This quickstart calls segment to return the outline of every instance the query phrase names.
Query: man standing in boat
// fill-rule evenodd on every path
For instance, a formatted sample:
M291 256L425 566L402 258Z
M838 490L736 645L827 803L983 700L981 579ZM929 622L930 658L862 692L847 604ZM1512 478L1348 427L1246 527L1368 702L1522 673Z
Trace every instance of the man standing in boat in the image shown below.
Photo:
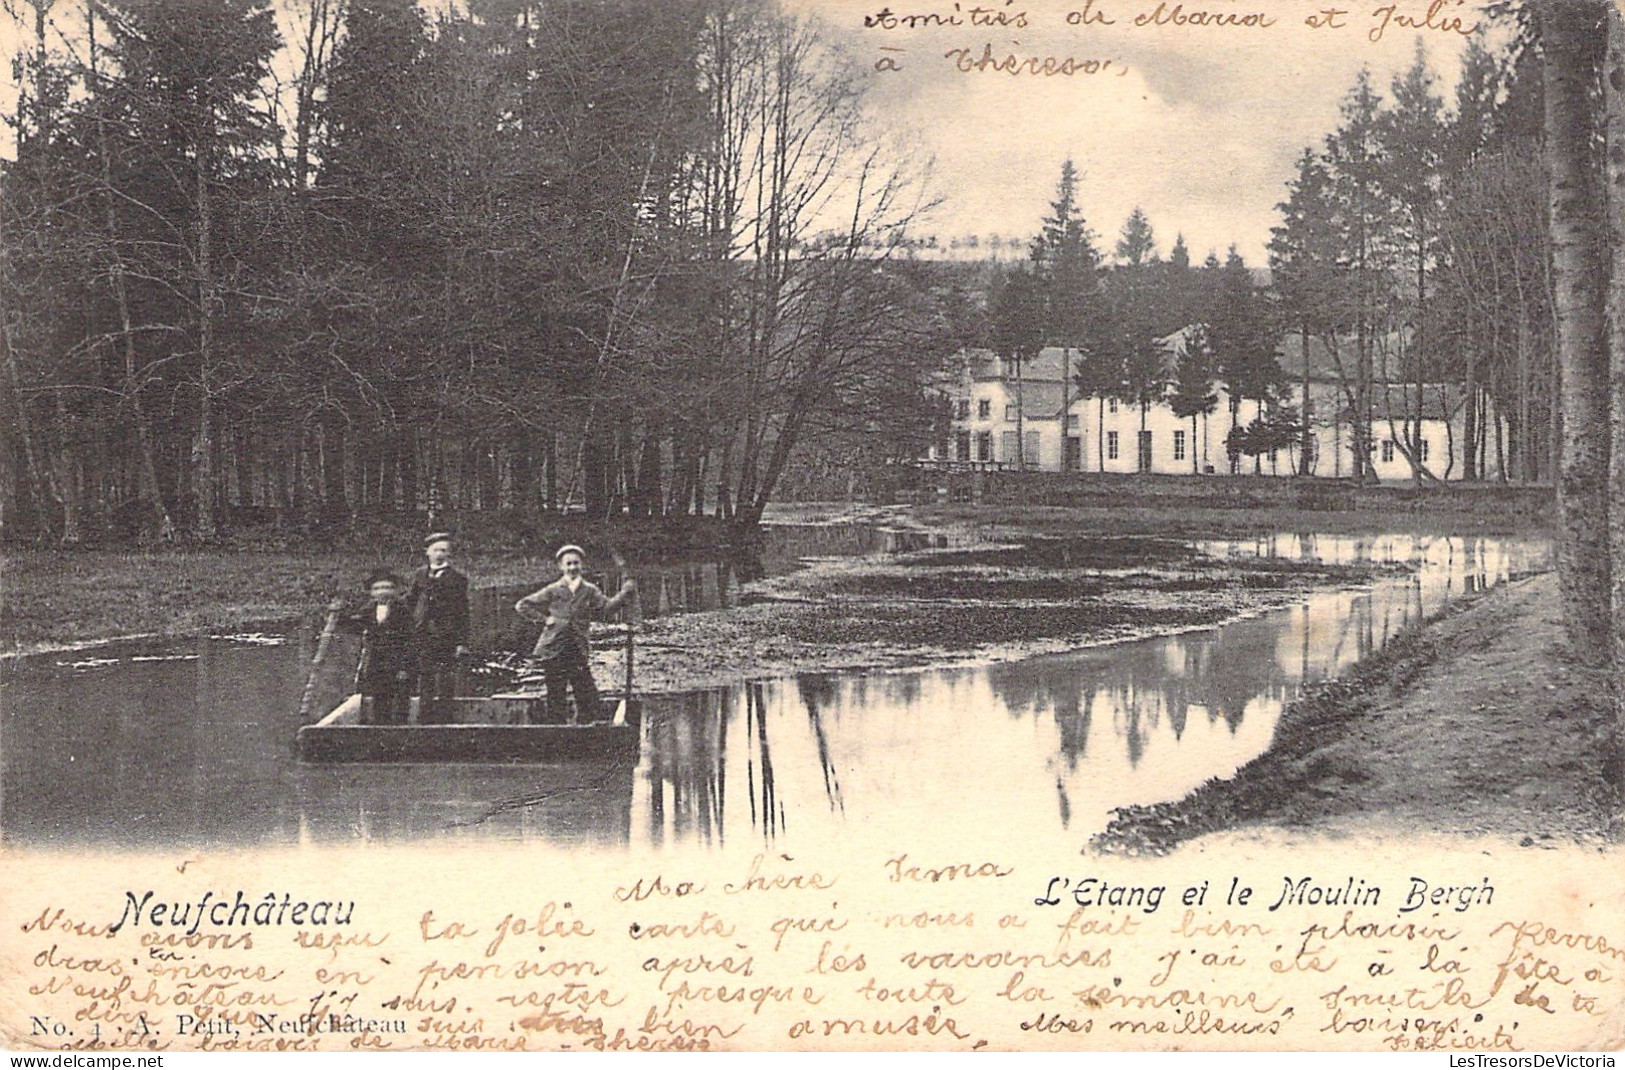
M356 689L362 696L361 719L363 724L404 725L408 721L411 681L415 665L410 614L400 597L401 581L393 572L378 569L366 578L371 603L359 611L341 618L339 624L345 630L362 634L362 651L356 674ZM338 598L329 605L330 612L341 613L345 607L344 599Z
M635 582L627 577L614 597L606 597L598 587L582 577L585 554L580 547L569 543L558 550L555 557L561 573L560 579L516 602L515 613L528 620L545 622L533 654L542 664L546 687L548 720L556 724L569 721L564 693L567 684L574 696L579 721L597 721L602 707L590 667L590 624L601 613L617 610L636 590Z
M405 600L411 614L417 657L417 693L420 697L419 724L452 723L459 659L468 655L469 609L468 577L450 565L453 551L452 535L437 531L424 540L426 563L413 573Z

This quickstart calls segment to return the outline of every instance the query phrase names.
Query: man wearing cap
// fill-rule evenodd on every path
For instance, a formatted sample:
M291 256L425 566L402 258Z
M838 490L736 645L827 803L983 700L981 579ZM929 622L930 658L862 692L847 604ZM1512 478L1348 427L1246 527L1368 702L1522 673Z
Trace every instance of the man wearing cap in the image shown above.
M629 577L614 597L606 597L598 587L581 577L585 553L578 545L566 544L555 553L562 578L517 601L514 611L527 620L545 622L533 654L542 664L546 685L548 718L558 724L568 720L564 694L566 685L573 691L579 720L588 722L600 719L601 704L590 667L590 624L601 613L618 609L637 588Z
M469 611L468 578L451 566L452 536L444 531L429 534L424 541L426 564L414 571L405 599L411 618L417 658L417 693L420 697L419 723L449 723L454 720L452 699L456 696L457 660L468 653Z
M411 616L400 597L401 579L390 570L380 569L370 574L366 581L371 601L366 607L341 619L340 624L346 631L359 632L362 637L362 651L356 674L356 687L362 698L361 719L363 724L406 725L410 704L410 689L414 666ZM329 605L330 611L341 612L346 605L341 597Z

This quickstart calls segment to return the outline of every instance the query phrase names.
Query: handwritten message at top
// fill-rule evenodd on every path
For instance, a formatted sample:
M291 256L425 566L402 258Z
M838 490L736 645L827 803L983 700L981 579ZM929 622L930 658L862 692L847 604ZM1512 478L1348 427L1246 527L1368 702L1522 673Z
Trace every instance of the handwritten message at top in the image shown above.
M1022 48L1018 34L1033 28L1052 40L1052 31L1094 31L1087 44L1105 50L1111 43L1102 34L1183 32L1207 34L1217 44L1234 35L1267 33L1287 27L1362 37L1373 44L1382 42L1393 30L1416 31L1459 39L1477 32L1480 24L1477 9L1460 0L1436 0L1384 3L1373 6L1308 5L1304 8L1159 0L1088 0L1059 9L1024 5L1017 0L983 2L905 3L882 5L863 16L862 27L875 38L876 53L872 65L876 73L898 73L913 63L945 63L960 73L1039 77L1123 76L1129 67L1120 57L1107 54L1036 54ZM967 42L943 49L934 41L944 31L965 31ZM934 43L927 48L908 41L930 30Z
M488 866L470 883L466 861L411 864L424 889L356 878L339 889L315 861L279 869L275 887L230 886L226 870L202 879L169 875L137 887L91 883L9 900L0 916L6 1038L15 1045L74 1050L587 1049L1166 1047L1287 1047L1510 1052L1594 1045L1618 1028L1625 999L1625 944L1611 905L1593 902L1613 923L1532 897L1529 883L1431 861L1421 872L1331 871L1076 859L1070 871L1002 858L930 858L904 852L832 868L765 851L743 859L673 861L656 869L626 861L585 873L578 864Z

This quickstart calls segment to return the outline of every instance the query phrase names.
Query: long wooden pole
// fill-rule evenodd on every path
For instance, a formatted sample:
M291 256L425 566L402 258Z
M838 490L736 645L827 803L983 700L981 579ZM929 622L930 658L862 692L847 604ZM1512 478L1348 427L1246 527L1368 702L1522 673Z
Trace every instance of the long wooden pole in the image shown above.
M299 719L301 723L307 723L311 704L314 698L319 671L337 628L339 610L330 609L320 636L303 691L299 707Z
M631 605L623 609L626 630L625 647L624 692L614 718L617 724L624 723L630 717L633 691L635 624L641 604L638 592L634 590ZM621 573L623 584L631 578L625 559L613 547L610 552L612 559Z
M640 601L638 592L634 591L631 604L626 614L625 688L624 693L627 701L630 702L632 698L634 671L634 639Z

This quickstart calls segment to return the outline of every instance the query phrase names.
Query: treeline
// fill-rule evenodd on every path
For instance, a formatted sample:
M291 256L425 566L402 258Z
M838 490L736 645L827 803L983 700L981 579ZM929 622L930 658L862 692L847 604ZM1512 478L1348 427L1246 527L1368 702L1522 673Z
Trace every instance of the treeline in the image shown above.
M1538 49L1526 27L1499 53L1473 38L1464 53L1452 104L1447 107L1419 41L1413 64L1391 82L1386 99L1364 71L1343 100L1339 127L1302 154L1270 246L1272 280L1284 326L1300 335L1305 349L1316 339L1334 361L1344 411L1353 427L1355 472L1368 476L1372 425L1379 422L1398 431L1391 436L1419 479L1431 476L1417 446L1424 410L1459 407L1463 425L1461 479L1482 479L1489 470L1515 481L1552 481L1557 457L1556 359L1546 170L1542 160L1542 80Z
M1305 431L1299 412L1290 402L1278 351L1283 326L1266 289L1233 245L1223 262L1211 251L1200 266L1193 266L1183 235L1178 235L1166 258L1160 257L1153 225L1141 208L1134 209L1107 253L1080 208L1079 174L1070 160L1063 165L1054 200L1029 251L1029 263L1006 274L991 297L982 344L1004 358L1014 373L1017 397L1017 451L1024 451L1022 379L1024 365L1046 347L1059 347L1064 355L1062 408L1077 398L1093 398L1098 407L1117 401L1137 408L1143 434L1151 407L1166 403L1179 418L1192 420L1192 441L1198 419L1216 411L1221 382L1233 400L1256 402L1246 423L1241 422L1240 405L1231 408L1225 441L1233 470L1248 456L1260 468L1263 456L1292 444ZM1105 471L1105 442L1096 435L1094 468ZM1200 455L1192 450L1192 471L1199 471ZM1086 471L1092 459L1077 459Z
M593 516L709 513L753 525L804 442L878 462L919 454L937 413L925 382L957 344L935 278L897 253L925 197L906 156L865 125L859 84L811 23L762 0L478 1L431 19L411 0L18 0L16 156L0 170L0 520L6 533L75 541L101 531L207 540L236 518L337 519L364 511L583 507Z
M1413 63L1382 93L1364 71L1343 100L1339 127L1302 153L1269 244L1269 286L1262 286L1236 251L1193 269L1182 239L1160 259L1149 220L1136 208L1108 254L1081 213L1077 172L1068 164L1026 266L1010 273L992 303L987 343L1016 368L1043 346L1060 346L1076 358L1068 389L1140 407L1167 402L1182 419L1213 413L1219 383L1235 398L1255 402L1258 416L1241 425L1233 418L1225 439L1233 465L1297 443L1304 475L1316 470L1310 425L1334 416L1351 429L1350 470L1362 481L1373 480L1374 427L1383 427L1420 482L1444 478L1552 482L1558 457L1557 365L1541 55L1527 12L1515 8L1503 28L1509 44L1494 52L1476 37L1465 50L1452 104L1447 106L1419 43ZM1296 335L1308 371L1331 372L1337 383L1337 412L1305 414L1292 405L1278 355L1285 335ZM1421 450L1421 421L1443 410L1460 429L1460 470L1434 472ZM1171 355L1158 342L1179 332Z

